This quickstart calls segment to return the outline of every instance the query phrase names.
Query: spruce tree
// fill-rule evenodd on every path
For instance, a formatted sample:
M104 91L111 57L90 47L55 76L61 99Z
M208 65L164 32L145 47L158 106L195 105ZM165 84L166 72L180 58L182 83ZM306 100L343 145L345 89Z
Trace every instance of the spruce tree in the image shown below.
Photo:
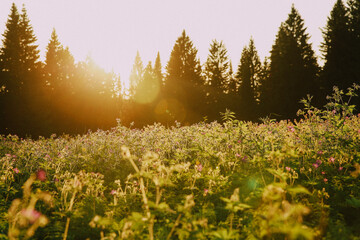
M360 84L360 0L349 0L348 2L349 14L349 26L351 34L351 44L348 46L351 46L352 58L352 63L351 65L353 74L352 75L353 78L352 81L358 84Z
M240 106L242 118L248 120L252 120L257 115L258 89L260 79L261 69L261 62L254 44L254 40L251 38L248 46L244 46L242 53L239 66L238 67L237 78L240 84L238 93L240 98Z
M50 89L54 90L54 89L59 77L58 77L60 70L59 56L59 52L62 50L62 46L58 39L58 36L55 29L53 29L50 40L47 46L47 50L46 54L45 65L46 85L50 87Z
M20 53L21 46L20 25L20 16L16 6L13 2L7 22L5 31L3 35L2 46L0 51L1 61L1 69L4 74L3 76L5 84L7 91L16 92L20 89L22 84L20 76L21 51Z
M234 74L233 68L231 60L229 62L228 82L227 85L226 93L230 94L237 93L238 89L238 82Z
M228 91L229 77L229 61L226 48L222 41L213 40L210 46L209 50L209 54L206 61L204 65L204 71L205 83L207 86L207 100L208 108L207 112L210 113L211 120L219 115L220 112L224 112L226 108L230 108L227 105L225 95Z
M341 89L345 89L351 86L354 80L354 71L351 57L353 49L351 47L351 32L349 28L349 16L347 8L343 4L342 0L338 0L335 4L328 18L327 24L323 31L324 40L321 46L325 62L321 76L322 80L322 84L325 88L327 94L331 93L333 86L337 86Z
M194 47L192 42L186 34L184 29L181 35L176 41L170 56L170 59L166 67L165 88L165 94L167 98L171 98L175 100L177 107L168 106L167 112L172 116L172 120L183 120L191 122L197 121L202 119L202 112L204 108L204 90L203 92L204 84L201 75L201 68L200 61L197 56L198 50ZM184 109L179 113L176 109Z
M38 67L39 61L39 54L38 45L35 44L37 40L32 27L30 24L30 20L29 20L25 6L23 4L22 13L20 17L20 22L19 27L20 25L21 47L21 58L22 66L23 70L27 72L35 70L36 67Z
M145 104L149 104L154 102L158 95L160 90L160 84L150 61L147 65L144 70L144 73L142 79L137 88L137 90L134 98L137 103Z
M154 74L157 80L160 84L161 85L163 85L163 78L162 67L160 58L160 54L158 51L157 56L155 62L153 72L154 70Z
M50 40L47 46L47 49L45 63L45 77L47 86L53 91L70 92L73 87L73 77L75 73L75 67L74 58L70 52L68 47L64 48L59 41L58 36L55 29L53 29Z
M129 88L129 94L132 99L135 96L137 89L138 86L142 80L144 69L142 61L138 50L137 52L133 66L133 67L130 74L129 80L130 84Z
M270 59L271 60L270 67L269 77L264 84L262 95L262 104L266 114L273 114L279 118L291 118L296 116L296 112L301 106L298 102L308 94L313 95L317 93L318 89L317 75L319 70L315 56L310 43L308 43L309 37L304 26L304 21L293 5L287 20L281 24L274 44L272 47Z

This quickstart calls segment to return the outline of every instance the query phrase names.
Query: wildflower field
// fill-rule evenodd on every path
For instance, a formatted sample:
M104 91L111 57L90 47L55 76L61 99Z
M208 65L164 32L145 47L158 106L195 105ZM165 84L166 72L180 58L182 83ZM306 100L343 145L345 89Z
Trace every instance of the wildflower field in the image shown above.
M242 122L235 120L230 112L224 113L224 123L201 123L189 126L176 125L170 128L155 124L141 129L132 129L119 125L111 130L92 132L82 136L53 136L48 139L20 139L16 136L2 136L0 144L0 239L252 239L360 239L360 117L352 114L354 106L342 101L342 91L337 91L323 110L314 109L305 101L305 109L299 112L301 118L296 121L274 121L266 119L261 123Z

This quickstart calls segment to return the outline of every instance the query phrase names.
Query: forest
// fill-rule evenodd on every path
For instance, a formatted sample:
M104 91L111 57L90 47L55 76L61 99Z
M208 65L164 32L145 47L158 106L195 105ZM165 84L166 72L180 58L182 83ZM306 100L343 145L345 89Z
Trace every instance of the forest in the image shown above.
M197 56L198 51L184 29L176 41L167 64L163 67L158 53L154 61L144 65L138 51L130 77L130 86L127 90L118 75L104 71L91 58L76 63L68 47L62 45L54 28L48 43L45 62L40 61L37 41L24 6L20 13L14 3L11 7L0 51L0 122L0 239L8 240L29 239L98 239L105 240L126 239L225 240L258 239L275 240L360 239L360 119L358 94L360 75L360 0L349 0L346 4L337 0L323 29L322 58L324 65L320 65L309 40L304 21L293 4L287 19L281 23L269 56L260 62L253 37L243 49L239 65L234 69L224 43L215 39L211 42L206 62L201 64Z
M318 60L310 43L304 20L293 4L287 19L281 23L269 56L262 63L256 50L254 38L250 38L248 45L244 46L238 66L233 67L225 45L222 41L212 40L206 62L202 64L197 56L198 50L184 30L175 42L168 63L163 67L159 53L155 58L154 63L143 64L139 51L136 55L130 77L130 87L126 90L120 76L104 71L90 58L76 63L69 49L60 43L55 28L52 33L46 49L46 57L44 62L39 61L39 51L36 38L25 7L19 12L15 3L11 7L2 41L0 52L0 74L1 134L14 134L34 137L65 133L72 134L85 133L89 130L108 129L115 126L118 120L127 126L141 127L157 122L170 126L177 121L187 125L202 121L220 120L220 113L228 109L235 113L239 120L256 121L267 116L274 119L295 119L297 111L301 106L300 100L310 95L314 105L321 106L325 104L324 98L331 93L334 86L345 90L360 80L360 13L358 1L349 1L346 5L341 1L337 1L328 17L327 24L323 29L323 41L321 46L323 66L319 66Z

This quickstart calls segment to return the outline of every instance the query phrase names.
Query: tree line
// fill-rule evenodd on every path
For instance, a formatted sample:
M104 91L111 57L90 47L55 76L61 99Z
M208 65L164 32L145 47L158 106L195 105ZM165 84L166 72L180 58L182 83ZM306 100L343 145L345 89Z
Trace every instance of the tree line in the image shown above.
M261 61L256 50L254 38L250 38L249 43L243 49L238 66L234 69L225 45L222 41L214 40L210 43L209 53L205 63L201 64L197 54L198 50L184 30L176 41L166 66L162 67L160 53L156 56L154 64L150 62L144 66L138 51L130 76L130 87L126 91L119 76L106 72L94 63L91 58L76 63L69 49L61 44L54 28L46 49L46 57L44 62L40 61L37 40L24 6L20 13L14 3L11 7L3 37L0 53L0 134L13 134L34 136L67 133L72 134L83 133L90 129L95 130L99 128L107 129L115 126L118 118L125 125L140 127L157 122L171 126L176 121L186 124L207 120L211 121L221 119L219 113L229 109L236 113L237 119L255 121L262 117L268 116L278 119L291 119L296 117L296 112L301 106L299 101L308 94L314 96L315 104L321 105L325 96L331 93L333 86L345 89L360 81L360 0L349 0L345 3L341 0L337 0L327 20L326 26L322 29L323 37L321 49L324 66L320 67L309 39L310 38L301 16L293 4L287 19L281 23L269 56Z

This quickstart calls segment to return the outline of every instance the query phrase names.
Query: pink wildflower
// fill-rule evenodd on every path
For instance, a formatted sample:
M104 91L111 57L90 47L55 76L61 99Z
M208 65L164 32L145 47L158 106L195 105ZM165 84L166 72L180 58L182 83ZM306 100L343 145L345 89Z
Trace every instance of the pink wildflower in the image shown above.
M329 160L330 163L334 163L335 162L335 158L334 157L330 157Z
M289 167L285 167L286 170L289 171L292 169Z
M321 150L317 152L318 155L322 155L323 154L323 150L322 152Z
M323 171L320 173L323 175L325 175L325 172Z
M327 183L328 181L328 179L326 178L324 178L324 182Z
M209 190L208 189L204 189L204 196L206 196L208 194Z
M320 166L322 163L322 161L318 159L317 161L316 159L316 163Z
M110 193L112 195L114 195L118 192L116 190L112 190Z
M237 157L241 157L241 155L237 153L234 155Z
M313 165L316 170L319 166L317 163L314 163Z
M36 175L38 180L43 181L47 180L46 179L46 171L42 169L41 169L37 171Z
M294 132L295 130L296 129L292 126L288 126L288 130L291 132Z
M18 168L14 168L13 170L15 173L19 173L20 172Z
M29 221L32 225L41 215L41 213L35 210L25 209L24 208L21 212L22 215L29 220Z
M203 167L201 163L197 165L196 166L197 169L200 173L202 171Z
M339 171L341 171L343 168L344 167L339 167Z

